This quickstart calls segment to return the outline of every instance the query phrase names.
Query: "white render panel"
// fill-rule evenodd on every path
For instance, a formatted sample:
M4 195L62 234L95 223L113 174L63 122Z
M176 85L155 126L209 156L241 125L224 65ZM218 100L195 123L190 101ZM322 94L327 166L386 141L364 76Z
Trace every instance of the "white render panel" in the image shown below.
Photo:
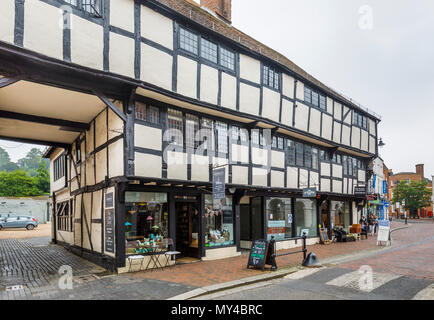
M27 0L24 4L24 35L23 44L25 48L35 51L47 56L62 60L63 58L63 28L61 27L62 23L63 15L61 10L53 6L47 4L41 1L33 0ZM15 10L10 13L14 22ZM4 9L2 0L2 13Z
M124 123L122 119L113 111L110 109L108 109L108 139L112 139L122 134L124 127ZM116 101L115 100L114 105L123 113L123 109L122 102Z
M260 66L260 61L245 55L241 54L240 55L240 77L243 79L248 80L255 83L260 83L260 75L261 71Z
M321 191L324 192L330 192L330 179L327 179L321 178Z
M101 208L101 204L102 190L97 191L93 192L93 198L92 217L95 219L101 219L102 217Z
M209 174L209 158L205 156L193 155L192 155L191 176L191 180L194 181L202 181L206 182L210 181Z
M361 149L365 151L369 151L369 135L367 131L363 130L362 129L361 144Z
M258 116L259 115L260 95L260 89L243 83L241 83L240 86L240 112L246 113Z
M301 100L304 101L304 83L300 81L297 81L296 88L296 98Z
M283 84L282 91L284 95L290 98L294 98L294 88L295 82L294 78L284 73L282 74Z
M282 119L281 123L287 126L292 126L293 118L293 103L285 99L283 99L282 102Z
M336 193L342 193L342 181L334 180L333 181L333 191L331 192Z
M95 155L91 155L93 156L89 156L86 160L86 185L94 185L95 183L95 176L94 172L95 164Z
M158 86L164 89L172 91L172 74L173 60L172 56L160 50L154 48L148 45L141 43L141 80Z
M15 0L2 0L2 8L0 11L0 41L6 41L4 42L14 43L14 30L15 4Z
M162 157L155 155L145 154L139 153L135 153L135 175L137 176L153 178L162 178Z
M252 185L257 186L267 186L268 182L268 177L267 173L268 173L267 169L255 168L253 168L252 171Z
M231 144L232 151L231 149L232 155L232 161L236 162L247 163L249 162L249 148L248 146L233 144Z
M332 130L333 118L330 116L324 113L322 115L322 137L329 140L332 140Z
M319 174L317 172L311 171L310 170L309 187L309 188L313 188L316 187L318 191L319 189Z
M358 181L363 182L365 182L366 173L365 170L358 170Z
M327 111L329 114L333 114L333 100L329 97L327 97Z
M97 148L106 142L107 142L107 109L106 109L98 115L95 120L95 148Z
M123 176L124 174L124 141L125 140L121 139L113 143L108 146L109 166L109 178Z
M350 142L351 128L345 125L342 125L342 144L350 146Z
M340 103L336 102L334 104L334 117L336 120L340 120L341 122L342 118L342 105Z
M333 124L334 125L333 130L333 141L337 143L341 143L341 134L342 124L341 124L338 122L334 121Z
M287 188L294 189L298 189L298 168L294 167L287 167Z
M300 189L304 188L308 188L309 184L308 175L308 170L299 168L299 179L300 179L299 183L299 187Z
M348 184L349 180L348 178L344 178L343 181L343 192L344 194L348 194L349 192Z
M343 118L344 123L346 123L350 125L352 124L352 112L348 110L351 110L346 106L344 106L343 109L343 114L344 120Z
M95 183L97 184L105 180L105 178L107 175L107 148L104 148L104 149L96 153L96 179Z
M353 147L360 149L361 145L359 144L361 143L360 138L361 133L360 128L353 126L352 129L352 138L351 142Z
M162 150L162 130L157 128L150 127L143 125L139 124L135 124L134 129L134 141L135 139L134 145L141 148L150 149L160 151Z
M253 147L252 150L252 162L253 164L267 166L268 160L268 150L266 149L262 149Z
M330 176L331 174L331 165L328 163L321 163L321 175L324 176Z
M128 31L134 33L134 1L128 0L111 0L110 3L110 24L117 27Z
M320 111L313 108L311 108L310 117L310 124L309 129L310 133L315 134L313 135L320 136L321 134L321 113Z
M103 27L87 20L79 17L75 15L71 15L71 62L91 68L103 70Z
M209 66L202 64L201 69L200 100L211 103L212 104L217 105L218 101L218 88L219 90L218 70Z
M173 21L166 17L143 5L141 5L141 36L157 43L169 49L173 49Z
M232 166L232 184L247 185L248 183L248 167L236 166Z
M177 88L177 92L185 96L193 98L197 98L197 73L198 63L191 59L182 56L178 56L178 69Z
M282 168L282 170L285 166L285 153L283 152L272 150L271 153L271 166L273 167Z
M371 137L369 139L369 152L371 153L375 153L376 149L376 142L375 138Z
M341 165L333 164L333 170L332 168L333 177L338 178L342 178L343 168Z
M174 152L171 151L167 152L167 166L168 164L167 173L167 178L170 179L183 180L187 180L187 154L178 152Z
M271 186L274 187L280 188L284 188L284 172L272 170L271 173Z
M262 113L262 117L272 120L276 122L279 122L280 107L280 98L281 100L280 94L270 89L264 87L263 90L263 100Z
M299 102L296 103L297 106L295 112L295 128L296 128L303 131L307 131L308 123L309 111L309 107L308 107L303 104Z
M102 241L101 235L102 229L102 224L100 223L92 223L91 226L91 237L93 249L96 252L101 253L102 249L101 241Z
M237 90L237 82L236 78L224 72L222 72L221 95L221 105L222 107L231 109L236 110Z
M374 121L370 119L368 120L369 122L369 132L370 134L375 136L376 134L376 128L375 121Z
M109 58L110 72L115 73L129 77L135 78L134 66L135 46L135 40L112 32L110 32L110 43Z

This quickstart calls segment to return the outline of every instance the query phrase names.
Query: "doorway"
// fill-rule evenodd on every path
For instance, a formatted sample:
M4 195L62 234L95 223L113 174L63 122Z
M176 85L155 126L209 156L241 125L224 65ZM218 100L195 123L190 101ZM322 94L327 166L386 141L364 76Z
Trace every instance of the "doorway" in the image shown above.
M181 252L181 258L188 258L199 259L201 258L200 215L199 202L175 202L176 220L176 245L177 251Z

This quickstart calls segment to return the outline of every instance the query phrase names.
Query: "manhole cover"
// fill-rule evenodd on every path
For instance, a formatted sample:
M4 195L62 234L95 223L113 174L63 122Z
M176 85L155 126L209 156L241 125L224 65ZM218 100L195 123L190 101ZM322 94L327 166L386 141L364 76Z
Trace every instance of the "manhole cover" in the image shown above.
M82 276L78 276L74 277L74 282L80 283L84 283L92 281L99 279L100 278L95 275L80 275Z

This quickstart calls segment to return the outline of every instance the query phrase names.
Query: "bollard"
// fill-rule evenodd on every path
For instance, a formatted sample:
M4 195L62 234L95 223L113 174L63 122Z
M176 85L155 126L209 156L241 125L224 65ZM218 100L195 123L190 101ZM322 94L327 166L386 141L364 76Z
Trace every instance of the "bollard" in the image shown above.
M274 239L274 236L272 236L270 241L269 248L269 256L271 259L270 263L269 263L271 266L271 271L275 271L277 270L276 257L276 249L275 247L276 243Z
M303 261L306 260L307 249L306 246L306 233L303 233L303 250L302 248L303 252Z

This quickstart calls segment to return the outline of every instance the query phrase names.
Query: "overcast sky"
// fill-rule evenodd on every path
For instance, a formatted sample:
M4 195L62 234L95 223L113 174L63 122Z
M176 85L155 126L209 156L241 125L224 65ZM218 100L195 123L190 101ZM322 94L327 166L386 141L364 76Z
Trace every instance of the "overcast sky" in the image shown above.
M382 116L378 134L387 145L380 149L380 154L388 167L396 171L415 171L415 163L425 163L425 176L430 178L434 171L434 41L434 1L430 0L405 1L393 0L370 1L346 0L233 0L233 25L248 34L286 56L305 70L327 85L345 94ZM2 141L0 139L0 146L7 149L13 161L23 157L32 146Z

